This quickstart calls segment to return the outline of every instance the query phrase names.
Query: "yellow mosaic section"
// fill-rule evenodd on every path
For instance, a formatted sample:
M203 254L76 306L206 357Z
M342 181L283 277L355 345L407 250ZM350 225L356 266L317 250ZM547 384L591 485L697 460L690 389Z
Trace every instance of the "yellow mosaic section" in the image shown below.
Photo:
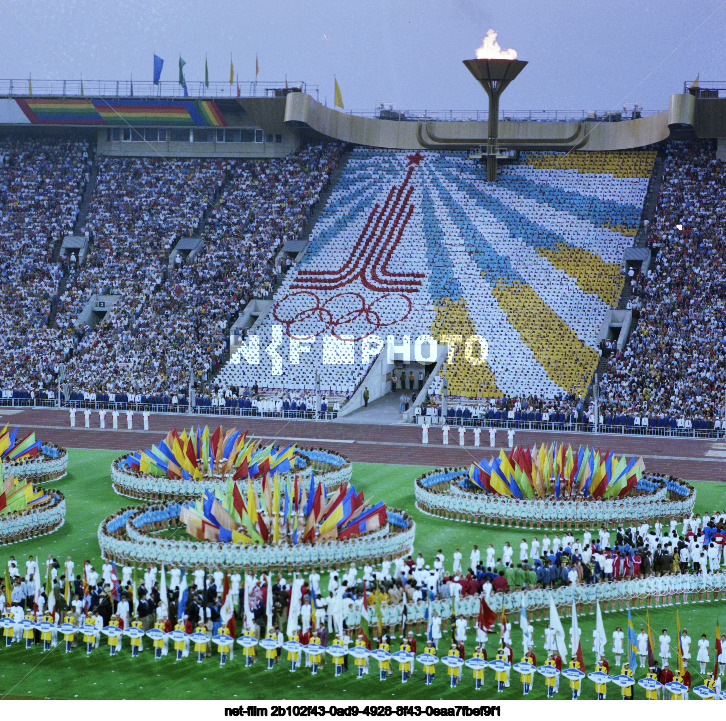
M549 248L537 248L537 252L541 257L545 257L558 269L575 279L582 291L589 294L595 294L607 305L613 307L617 304L622 293L624 281L619 268L616 264L605 262L601 257L586 250L557 243L555 249Z
M541 299L529 285L517 282L510 283L500 280L493 289L493 293L511 325L518 331L523 341L532 351L536 359L544 368L551 379L569 393L585 393L589 382L597 365L599 356L596 351L581 341L564 321Z
M605 173L620 178L645 178L651 176L657 153L651 150L641 151L634 151L594 151L590 152L578 151L562 154L538 153L527 153L521 162L539 169L548 169L563 170L568 169L577 170L583 173Z
M445 298L437 309L437 313L431 328L432 335L438 342L444 342L444 336L460 335L463 339L454 355L453 363L445 363L443 374L448 380L448 395L474 398L491 397L502 397L502 392L497 388L494 375L488 363L473 365L466 360L464 346L467 338L476 334L476 329L470 317L465 300L453 301L449 298ZM477 353L478 348L474 348L472 352Z
M636 228L621 224L606 223L600 227L607 228L615 232L625 236L634 237L638 229Z

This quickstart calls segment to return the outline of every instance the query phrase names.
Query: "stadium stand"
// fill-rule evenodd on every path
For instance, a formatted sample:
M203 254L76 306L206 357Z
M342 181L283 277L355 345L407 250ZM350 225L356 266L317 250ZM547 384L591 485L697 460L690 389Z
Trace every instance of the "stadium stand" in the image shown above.
M723 163L716 159L713 144L672 142L667 146L667 158L654 221L650 227L649 242L654 258L645 277L634 277L631 282L635 299L632 305L639 318L626 350L611 357L600 383L600 391L606 428L636 432L707 434L722 427L726 373L723 360L726 349L726 273L723 260L726 247L724 194L726 186Z
M96 248L88 268L82 270L74 287L82 287L81 301L64 305L65 317L76 315L92 292L117 292L123 296L99 327L87 331L70 363L69 373L81 391L171 396L186 389L191 371L199 382L215 371L227 344L227 333L230 323L251 297L266 297L276 272L275 255L287 239L298 237L308 213L337 158L338 146L314 146L281 161L247 161L103 159L101 181L88 224L95 236ZM176 239L192 234L208 208L211 216L203 231L204 249L192 262L174 268L164 277L168 254ZM212 209L212 195L221 188L221 195ZM200 397L201 404L212 399Z
M3 247L2 271L3 281L1 325L4 342L0 351L0 377L4 394L20 398L51 384L54 368L73 345L73 337L66 331L48 327L52 300L56 294L61 271L60 266L52 261L54 248L73 228L90 168L89 147L87 141L70 138L23 138L11 135L0 138L0 241Z
M598 361L597 336L608 309L619 300L623 282L619 263L637 228L655 156L653 151L579 154L542 153L523 156L518 164L503 168L496 185L486 184L483 169L459 152L400 153L356 147L317 222L301 266L288 275L260 332L260 348L273 341L276 324L284 329L279 352L287 360L284 377L277 373L272 360L261 353L259 366L247 365L242 351L219 373L221 382L297 391L313 389L315 374L319 373L322 393L352 393L368 369L361 340L371 335L402 337L430 333L440 340L452 335L480 335L488 342L488 359L474 367L459 353L446 369L450 396L465 398L584 395ZM332 335L327 344L318 338L303 357L296 338ZM335 337L353 339L354 343L335 342Z

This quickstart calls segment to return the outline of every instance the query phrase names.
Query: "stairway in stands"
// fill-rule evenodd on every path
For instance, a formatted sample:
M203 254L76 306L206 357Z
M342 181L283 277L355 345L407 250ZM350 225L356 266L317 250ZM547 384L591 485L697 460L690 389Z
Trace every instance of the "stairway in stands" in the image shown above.
M93 158L88 181L85 186L79 207L76 220L73 227L73 234L81 235L84 228L97 182L99 169L97 149L91 146L89 150ZM59 281L57 291L52 300L48 321L48 327L54 327L60 298L65 291L69 278L69 269L67 266ZM52 259L56 263L60 263L61 251L64 238L60 236L54 245Z

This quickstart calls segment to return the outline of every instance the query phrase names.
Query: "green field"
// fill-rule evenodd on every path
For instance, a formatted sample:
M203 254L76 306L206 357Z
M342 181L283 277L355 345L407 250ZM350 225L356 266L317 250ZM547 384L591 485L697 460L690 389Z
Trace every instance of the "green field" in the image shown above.
M0 644L0 697L71 699L332 699L350 698L379 700L434 699L457 700L484 698L522 699L522 687L514 673L511 687L498 696L491 671L486 671L483 691L474 691L471 671L464 667L458 688L450 690L445 667L439 664L433 686L425 687L419 663L415 677L403 685L397 672L384 683L379 682L375 662L369 675L358 681L352 669L336 680L329 664L313 677L307 669L290 675L286 662L269 672L261 662L246 670L239 653L221 669L216 654L199 665L192 656L177 663L171 655L156 661L148 649L137 659L131 659L127 640L120 655L110 659L105 639L89 658L80 645L67 656L62 644L45 654L37 646L27 652L19 643L7 649ZM61 562L70 554L78 566L87 557L99 568L101 564L96 536L98 524L106 516L132 502L112 492L109 472L110 464L117 452L81 450L70 450L69 475L55 485L66 495L67 519L63 528L47 537L5 547L0 555L4 562L13 553L22 570L29 554L34 554L42 565L49 552ZM416 548L430 561L440 547L447 557L447 568L455 548L459 546L466 559L474 543L482 547L491 542L500 549L506 539L513 543L533 533L517 529L495 529L431 518L414 509L413 480L426 469L419 466L393 466L381 464L354 464L353 482L370 497L407 510L417 522ZM693 640L692 652L695 659L696 639L706 632L712 647L717 615L726 623L726 611L722 602L679 606L680 619ZM723 484L695 483L698 493L696 509L700 512L724 507ZM650 611L655 637L665 625L675 638L675 606ZM580 616L583 648L588 672L594 668L591 644L594 616ZM626 613L604 614L606 630L610 636L616 625L627 625ZM534 622L538 664L543 661L543 634L546 623ZM544 679L537 675L529 699L545 698ZM632 611L636 631L645 620L645 610ZM492 659L499 637L492 633L486 650ZM515 657L521 650L520 634L515 624L513 635ZM585 679L582 698L594 698L593 685ZM695 686L702 681L693 660L690 667ZM618 698L618 688L610 685L608 697ZM559 698L570 697L563 680ZM636 698L643 698L640 688L636 687ZM567 631L570 622L562 619ZM613 662L607 646L607 659Z

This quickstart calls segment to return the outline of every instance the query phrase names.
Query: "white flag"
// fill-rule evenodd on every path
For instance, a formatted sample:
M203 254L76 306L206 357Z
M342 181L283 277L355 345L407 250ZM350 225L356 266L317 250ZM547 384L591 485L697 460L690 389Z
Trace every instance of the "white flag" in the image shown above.
M268 572L267 577L267 584L266 607L267 629L268 634L272 630L273 626L273 606L272 595L273 597L271 579Z
M596 602L596 626L595 630L597 635L596 650L596 655L598 659L604 655L604 651L607 638L604 626L599 599Z
M303 583L303 577L298 578L296 573L293 578L293 580L286 632L289 639L299 626L299 619L301 607L301 590Z
M571 616L570 645L573 658L576 656L579 646L581 633L577 617L575 601L573 599L572 605Z
M165 568L162 562L161 568L160 589L159 587L160 599L161 613L164 615L168 615L168 598L166 574Z
M555 640L558 651L562 659L563 664L567 663L567 647L565 639L565 633L555 605L552 596L550 596L550 607L549 611L550 619L550 626L555 630Z
M245 629L252 630L254 626L253 615L249 603L249 592L250 586L255 582L255 577L247 574L245 575L244 596L243 602L244 606L244 621Z

